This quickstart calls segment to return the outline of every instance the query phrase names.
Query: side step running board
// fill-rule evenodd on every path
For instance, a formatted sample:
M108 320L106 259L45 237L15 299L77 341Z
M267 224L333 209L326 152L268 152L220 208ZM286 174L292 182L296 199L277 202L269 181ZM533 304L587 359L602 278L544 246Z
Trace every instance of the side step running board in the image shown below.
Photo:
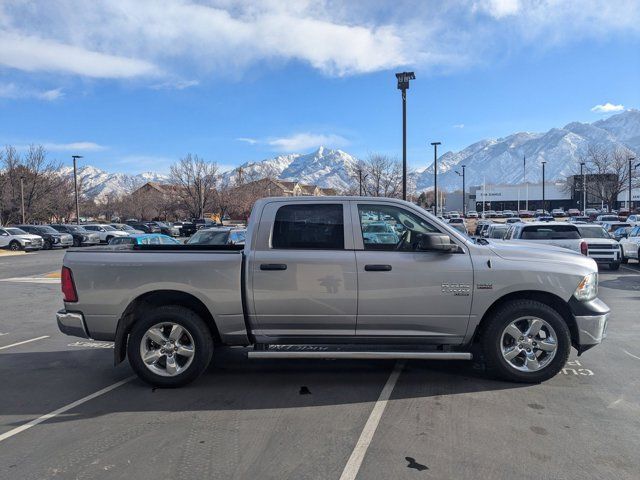
M429 352L395 351L310 351L264 350L254 350L248 352L248 358L255 358L311 359L412 359L435 360L472 360L472 354L467 352Z

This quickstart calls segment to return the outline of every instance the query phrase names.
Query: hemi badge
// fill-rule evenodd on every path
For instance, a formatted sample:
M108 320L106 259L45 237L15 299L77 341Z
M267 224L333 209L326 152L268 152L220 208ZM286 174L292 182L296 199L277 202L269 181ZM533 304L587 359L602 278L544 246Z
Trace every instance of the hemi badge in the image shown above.
M477 284L476 287L478 290L485 289L493 289L493 284Z

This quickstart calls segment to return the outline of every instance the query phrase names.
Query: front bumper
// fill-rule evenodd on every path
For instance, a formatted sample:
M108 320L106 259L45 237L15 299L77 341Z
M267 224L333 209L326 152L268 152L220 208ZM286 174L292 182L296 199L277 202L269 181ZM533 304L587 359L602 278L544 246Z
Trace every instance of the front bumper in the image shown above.
M63 309L56 313L56 318L59 329L63 334L84 338L90 338L86 326L83 315L77 312L69 312Z
M600 344L606 336L607 327L610 310L606 304L597 298L587 302L581 302L572 297L568 303L575 317L578 333L575 346L580 356L580 354L596 345Z

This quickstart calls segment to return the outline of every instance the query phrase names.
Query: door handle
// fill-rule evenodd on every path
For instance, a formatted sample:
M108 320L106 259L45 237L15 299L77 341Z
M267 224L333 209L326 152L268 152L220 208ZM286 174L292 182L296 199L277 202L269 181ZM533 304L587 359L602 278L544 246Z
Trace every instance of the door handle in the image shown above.
M286 270L288 265L284 264L261 264L260 266L260 270L267 271Z
M369 264L364 267L365 271L389 271L393 270L391 265L379 264Z

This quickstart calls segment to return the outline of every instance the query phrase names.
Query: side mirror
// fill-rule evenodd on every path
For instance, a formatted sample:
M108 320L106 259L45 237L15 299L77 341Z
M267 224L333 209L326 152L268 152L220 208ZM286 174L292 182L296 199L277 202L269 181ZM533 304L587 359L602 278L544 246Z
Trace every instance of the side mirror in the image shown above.
M449 236L444 234L418 234L417 242L417 250L422 251L438 251L444 253L452 253L458 251L458 247L456 244L452 243Z

